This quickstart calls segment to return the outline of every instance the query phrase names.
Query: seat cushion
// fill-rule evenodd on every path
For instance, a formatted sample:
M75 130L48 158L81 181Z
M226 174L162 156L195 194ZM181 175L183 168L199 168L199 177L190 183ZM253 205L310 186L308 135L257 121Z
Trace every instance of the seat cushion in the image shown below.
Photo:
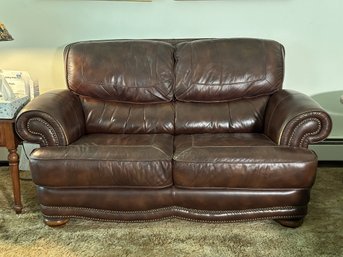
M63 147L46 147L35 150L31 155L30 164L33 181L38 185L56 187L117 187L124 188L128 187L149 188L164 188L172 185L172 165L173 143L173 136L166 134L138 134L134 135L114 134L92 134L83 137L71 145Z
M272 141L262 134L195 134L193 135L180 135L175 137L175 141L174 166L173 175L175 186L185 188L263 188L310 188L314 182L317 164L317 157L310 150L301 148L293 148L285 146L276 146Z

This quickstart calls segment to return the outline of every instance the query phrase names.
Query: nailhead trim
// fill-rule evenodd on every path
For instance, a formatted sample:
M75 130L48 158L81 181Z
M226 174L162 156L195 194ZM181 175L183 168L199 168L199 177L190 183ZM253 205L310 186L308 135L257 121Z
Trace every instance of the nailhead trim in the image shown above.
M78 215L62 215L52 216L43 214L44 217L54 219L58 218L59 219L71 218L80 219L109 222L129 223L152 222L175 219L185 220L193 222L206 223L228 223L249 221L253 221L271 219L284 219L301 218L305 215L288 215L280 216L262 217L241 219L225 220L205 220L189 218L173 215L166 217L157 218L144 220L140 219L134 220L128 220L110 219L96 218ZM197 210L174 206L144 211L121 211L101 210L89 208L74 207L70 207L48 206L40 205L43 207L54 209L58 209L62 210L64 209L85 210L99 213L126 214L141 214L158 213L162 211L173 210L182 210L200 214L246 214L250 212L271 211L280 209L285 210L295 208L294 206L277 207L265 208L261 208L244 210L222 211L217 211Z
M76 215L58 216L54 216L44 215L44 217L54 219L58 218L63 219L67 218L78 219L82 219L96 221L107 222L128 223L135 223L156 222L166 220L170 220L175 219L184 220L192 222L203 223L211 223L213 224L220 223L218 224L225 223L246 222L251 221L269 220L280 219L288 219L303 218L304 216L305 215L300 215L278 216L265 217L255 218L240 219L230 220L204 220L187 218L173 215L173 216L158 218L158 219L136 220L125 220L107 219L95 218Z
M41 133L36 131L31 130L30 123L34 121L39 122L46 126L51 132L53 136L55 142L58 142L58 138L54 130L51 125L44 120L40 118L31 118L27 123L27 130L31 133L35 135L38 135L42 137L45 144L48 145L48 141L46 137Z
M290 146L292 141L294 137L297 132L297 129L309 121L313 121L318 123L318 127L316 131L307 133L303 135L300 141L300 146L302 146L305 139L307 137L311 135L314 135L319 133L322 128L322 126L320 120L316 118L308 118L299 123L295 128L292 133L290 139L288 143L288 146Z

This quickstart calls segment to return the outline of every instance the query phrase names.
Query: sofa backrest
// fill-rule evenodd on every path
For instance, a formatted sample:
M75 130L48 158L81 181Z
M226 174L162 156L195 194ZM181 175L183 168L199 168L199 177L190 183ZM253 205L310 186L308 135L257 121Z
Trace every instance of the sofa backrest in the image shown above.
M188 39L184 40L128 40L90 41L74 43L66 47L65 52L67 84L70 90L79 95L84 109L87 133L207 133L230 132L259 132L263 130L264 112L270 95L282 88L284 69L284 51L282 45L274 41L254 39Z
M173 107L174 77L174 46L168 43L146 40L114 40L112 41L92 41L75 43L66 47L65 52L67 84L70 90L79 95L84 109L87 133L174 133L174 111Z
M264 115L269 96L282 88L284 69L284 50L281 44L274 41L254 39L206 39L179 43L176 48L175 55L176 62L175 71L176 76L175 95L177 102L175 107L176 113L175 130L176 134L185 133L235 132L263 132Z

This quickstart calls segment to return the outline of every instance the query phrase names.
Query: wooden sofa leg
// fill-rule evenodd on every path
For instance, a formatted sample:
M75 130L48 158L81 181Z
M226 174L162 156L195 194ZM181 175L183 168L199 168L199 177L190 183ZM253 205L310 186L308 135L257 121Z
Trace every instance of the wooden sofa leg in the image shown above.
M295 219L282 219L274 220L283 226L292 228L296 228L302 225L304 220L304 218L299 218Z
M49 226L52 227L56 227L65 225L65 224L70 221L69 220L68 218L52 218L44 217L44 223Z

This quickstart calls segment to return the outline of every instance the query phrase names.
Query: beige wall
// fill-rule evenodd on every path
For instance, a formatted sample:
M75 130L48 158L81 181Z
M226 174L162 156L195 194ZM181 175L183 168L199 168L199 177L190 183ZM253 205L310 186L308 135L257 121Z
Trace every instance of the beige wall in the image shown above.
M316 94L327 91L341 90L343 82L340 75L343 65L343 33L340 32L343 21L341 13L343 6L342 0L323 1L319 0L255 0L189 1L155 0L146 3L106 1L74 0L1 0L0 21L4 22L14 37L14 42L0 42L0 68L6 69L27 70L39 81L43 92L50 89L64 87L62 49L68 43L80 40L119 38L171 38L194 37L255 37L276 39L286 46L286 72L285 87L297 89L310 94ZM334 101L339 100L338 96Z
M58 49L50 48L19 48L17 49L7 49L9 50L0 49L0 69L17 70L21 70L28 71L33 79L39 82L41 93L52 89L61 88L65 88L65 84L63 64L63 57L62 50Z
M341 75L343 64L343 49L342 16L343 0L253 0L189 1L155 0L147 3L86 0L1 0L0 19L9 29L15 40L10 42L0 42L0 69L27 70L39 82L42 92L52 89L65 87L62 52L65 45L74 41L94 39L133 38L173 38L206 37L253 37L274 39L284 44L286 51L286 75L284 87L298 90L313 95L317 95L323 106L333 113L334 121L334 135L343 136L343 124L342 105L338 100L343 91L343 79Z

